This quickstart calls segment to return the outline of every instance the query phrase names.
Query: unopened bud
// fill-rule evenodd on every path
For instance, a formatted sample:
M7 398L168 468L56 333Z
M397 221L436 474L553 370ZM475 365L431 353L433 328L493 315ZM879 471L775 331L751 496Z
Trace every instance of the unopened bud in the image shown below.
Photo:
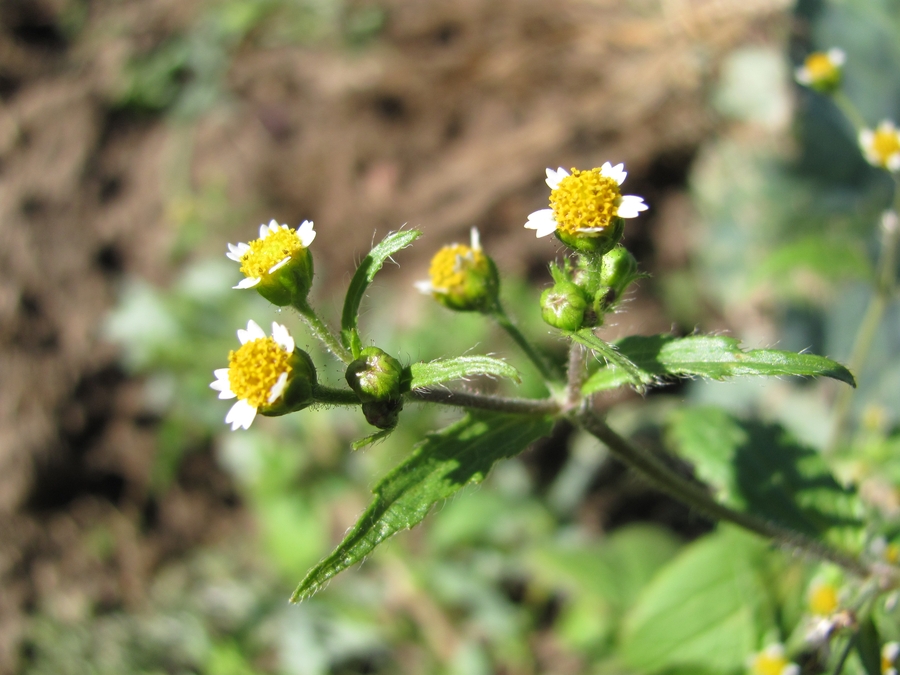
M576 331L583 327L585 315L588 303L581 288L572 282L561 281L542 293L541 300L541 310L543 320L550 325L561 330Z

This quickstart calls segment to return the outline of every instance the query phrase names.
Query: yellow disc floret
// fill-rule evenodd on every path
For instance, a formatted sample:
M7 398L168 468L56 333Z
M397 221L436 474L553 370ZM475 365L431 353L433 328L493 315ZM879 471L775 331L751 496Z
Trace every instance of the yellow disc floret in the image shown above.
M482 269L486 267L486 257L482 251L465 245L456 244L444 247L436 253L431 262L429 272L432 287L438 291L447 291L464 286L466 279L466 271L473 269Z
M819 616L828 616L835 612L839 605L839 601L837 589L834 585L827 583L814 585L809 596L809 609L812 614Z
M816 52L809 55L805 60L804 65L812 82L828 80L836 77L839 73L838 65L834 63L831 56L825 52Z
M601 174L601 169L595 168L584 172L573 168L571 174L561 179L557 188L551 191L550 204L558 230L571 235L588 230L597 231L608 226L617 213L621 197L619 186L615 179Z
M287 258L291 258L304 248L294 228L279 228L263 238L256 239L248 243L250 249L241 258L241 270L248 278L261 278L269 273L270 269Z
M270 337L265 337L246 342L238 350L229 352L229 363L228 378L231 391L240 399L245 399L253 408L258 408L268 403L271 390L282 374L291 372L291 354Z

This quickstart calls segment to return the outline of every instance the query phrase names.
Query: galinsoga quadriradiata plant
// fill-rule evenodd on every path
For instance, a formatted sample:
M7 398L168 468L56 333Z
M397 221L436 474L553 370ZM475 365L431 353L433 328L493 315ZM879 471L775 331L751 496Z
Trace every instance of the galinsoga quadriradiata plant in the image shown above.
M623 194L624 165L607 163L589 170L546 169L550 205L527 216L525 226L539 237L554 235L569 251L562 263L549 266L553 285L542 293L539 310L544 321L569 344L567 361L553 359L520 330L501 304L501 275L473 228L469 243L445 246L433 256L428 278L416 287L452 312L477 312L506 331L542 377L549 395L540 399L495 396L447 385L471 375L486 375L519 381L519 372L504 360L486 356L467 356L405 365L361 336L357 317L366 289L386 260L414 242L421 232L407 229L389 235L366 255L348 286L337 332L331 329L307 300L313 280L311 245L317 235L310 220L295 229L276 222L261 226L257 240L229 246L228 257L238 263L245 278L234 288L255 291L276 306L296 309L311 332L345 368L346 388L320 384L312 357L298 348L285 327L273 322L270 336L252 321L237 333L241 346L229 354L228 367L216 371L212 386L222 399L237 399L224 420L233 428L249 428L256 415L281 416L318 404L359 407L375 433L355 444L358 449L391 433L402 417L404 405L412 402L456 407L466 412L460 420L427 436L412 453L374 487L374 500L333 553L308 572L291 597L294 602L310 597L335 575L364 558L394 533L418 524L432 507L469 483L481 481L496 461L517 455L564 418L600 440L612 454L662 490L708 518L754 533L775 547L802 556L830 572L809 587L809 616L816 618L799 643L786 641L784 631L762 635L746 656L746 668L757 675L795 675L800 669L794 661L811 650L827 653L838 673L854 648L871 672L893 673L899 645L871 635L870 613L898 586L898 547L885 538L855 491L834 479L821 455L790 443L773 449L772 456L752 458L748 469L739 463L748 460L720 449L733 447L732 428L714 413L681 431L685 454L697 469L697 479L686 479L672 459L633 443L612 429L592 401L597 394L623 386L643 391L678 378L722 379L735 376L826 376L847 384L837 401L835 443L842 443L855 370L862 365L874 330L895 290L895 257L898 229L894 210L883 216L884 241L876 290L848 367L822 356L769 349L744 350L736 339L717 335L633 335L610 344L596 334L641 273L635 259L620 243L626 223L648 208L641 197ZM900 133L889 120L869 130L840 90L844 54L837 50L810 55L795 74L798 82L832 98L857 128L860 150L868 161L897 177L900 166ZM768 468L780 471L778 480L769 482Z

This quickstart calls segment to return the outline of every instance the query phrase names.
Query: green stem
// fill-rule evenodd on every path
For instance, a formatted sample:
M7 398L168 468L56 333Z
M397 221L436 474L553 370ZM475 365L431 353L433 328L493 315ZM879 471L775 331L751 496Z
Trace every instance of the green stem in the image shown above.
M315 337L321 341L332 353L345 363L349 363L353 361L353 357L350 351L344 347L338 338L331 332L327 326L318 316L306 300L297 301L292 305L300 314Z
M576 415L575 419L583 428L603 442L615 456L650 480L655 486L710 518L729 522L785 546L799 549L819 559L833 562L853 573L863 577L869 576L871 572L867 567L855 559L807 537L751 515L730 509L714 500L699 486L678 476L659 459L651 454L633 445L614 431L592 411L584 410Z
M498 300L490 313L497 322L511 337L536 367L548 385L560 382L563 378L563 374L560 369L551 364L547 359L525 336L512 321Z
M865 364L887 307L895 292L896 286L896 273L897 249L900 242L900 227L897 220L896 210L900 209L900 186L895 186L895 211L886 212L882 219L882 243L880 255L876 270L875 288L857 333L848 363L848 367L855 376L859 377ZM834 452L846 439L854 389L842 388L835 403L834 422L831 438L827 451Z
M526 415L547 415L558 414L562 411L560 405L555 399L531 399L509 398L490 396L444 389L423 389L413 389L408 395L412 400L466 408Z
M846 644L843 646L838 659L830 675L840 675L842 672L847 659L849 655L856 643L858 636L858 632L854 631L851 635L848 636Z
M854 128L857 133L861 130L866 127L866 123L864 119L850 99L844 94L842 90L838 89L832 96L834 102Z
M567 372L567 384L566 397L568 406L573 409L581 403L583 399L581 390L587 375L587 366L586 362L587 354L587 350L580 344L573 340L570 344Z
M323 385L316 385L313 389L312 396L316 404L356 406L359 406L361 403L356 393L349 389L342 389L334 388Z

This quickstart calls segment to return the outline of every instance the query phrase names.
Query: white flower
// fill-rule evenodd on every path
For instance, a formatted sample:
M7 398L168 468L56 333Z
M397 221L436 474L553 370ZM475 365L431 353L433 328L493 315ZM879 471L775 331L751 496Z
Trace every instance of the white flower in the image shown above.
M884 168L892 172L900 171L900 134L893 123L888 120L883 120L874 131L870 129L862 129L859 133L859 145L865 157L869 163L877 167Z
M833 48L825 52L814 52L805 59L804 64L795 70L795 78L798 83L816 88L827 88L836 86L840 80L842 67L846 60L846 55L841 49Z
M900 656L900 643L895 641L891 641L884 644L881 651L881 669L882 675L897 675L898 672L895 666L898 656Z
M265 275L271 274L289 262L300 250L308 248L315 238L314 222L306 220L295 230L284 223L280 225L273 219L269 224L260 226L259 238L248 243L228 244L227 257L241 264L241 271L245 274L245 278L233 288L241 289L252 288L260 283Z
M449 293L453 288L461 286L464 282L466 270L483 264L484 257L480 244L480 236L477 228L472 227L470 231L470 245L452 244L444 247L433 257L430 268L430 279L413 282L419 292L428 295Z
M525 228L536 230L536 237L543 237L560 230L570 235L594 235L606 229L613 217L633 218L648 208L641 197L621 194L619 187L624 181L627 174L622 163L613 166L607 161L602 167L586 171L573 170L572 175L561 166L556 170L546 169L546 183L551 188L550 208L542 209L529 214Z
M267 337L258 324L250 319L246 329L238 329L237 334L242 347L229 354L229 367L214 370L216 380L210 384L210 388L219 391L219 399L238 399L227 414L225 421L234 430L240 427L248 430L255 417L260 406L273 404L284 393L292 367L291 360L295 345L292 337L283 325L272 322L272 337Z
M751 656L748 662L748 667L752 675L800 675L800 669L797 664L789 662L785 656L785 651L783 645L776 643L768 646L763 650Z

